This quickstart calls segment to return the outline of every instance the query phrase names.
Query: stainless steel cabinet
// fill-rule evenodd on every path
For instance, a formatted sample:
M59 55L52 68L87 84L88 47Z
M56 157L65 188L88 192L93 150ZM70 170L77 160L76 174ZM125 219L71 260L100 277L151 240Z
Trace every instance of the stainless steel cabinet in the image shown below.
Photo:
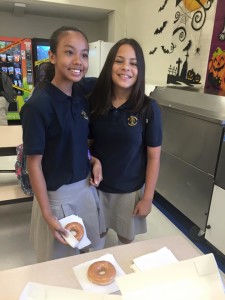
M216 174L215 182L216 184L224 189L225 189L225 133L224 135L221 144L221 148L218 162L218 166ZM225 201L225 198L224 199Z
M171 203L198 226L201 230L205 231L211 202L217 167L220 158L221 146L224 134L225 114L225 101L224 97L206 94L199 91L181 89L168 87L162 88L158 87L151 93L151 97L157 100L161 108L163 125L163 141L161 159L161 165L159 177L156 189L161 195Z

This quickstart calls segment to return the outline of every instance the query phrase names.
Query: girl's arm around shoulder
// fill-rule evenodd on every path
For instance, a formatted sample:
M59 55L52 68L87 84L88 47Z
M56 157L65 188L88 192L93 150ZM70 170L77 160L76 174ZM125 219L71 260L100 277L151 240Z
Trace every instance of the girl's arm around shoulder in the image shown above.
M98 78L92 77L86 77L77 83L74 83L73 88L73 90L75 93L78 92L82 93L85 96L89 95L92 91L96 83L97 79Z

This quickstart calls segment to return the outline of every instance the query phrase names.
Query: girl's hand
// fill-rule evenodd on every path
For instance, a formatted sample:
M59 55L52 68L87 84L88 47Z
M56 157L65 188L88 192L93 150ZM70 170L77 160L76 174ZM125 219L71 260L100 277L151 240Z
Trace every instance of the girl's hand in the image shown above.
M133 215L135 216L142 217L147 217L150 212L151 212L152 206L152 201L151 201L148 199L146 199L142 198L137 204L134 209Z
M99 185L103 178L102 173L102 167L100 161L96 158L92 156L91 162L92 168L92 172L93 176L90 179L90 184L97 187Z
M49 227L52 232L53 236L60 242L63 244L68 245L68 244L63 237L63 235L66 236L68 236L68 234L67 232L62 226L56 217L52 216L45 218L47 223Z

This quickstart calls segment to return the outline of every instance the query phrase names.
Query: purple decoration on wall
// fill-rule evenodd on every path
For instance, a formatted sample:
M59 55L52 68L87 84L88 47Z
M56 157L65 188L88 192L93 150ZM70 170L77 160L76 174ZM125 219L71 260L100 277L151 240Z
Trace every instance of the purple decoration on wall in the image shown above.
M218 0L217 3L214 25L211 42L211 44L208 61L207 71L205 85L205 90L225 90L225 64L222 63L223 59L221 61L222 55L225 59L225 0Z

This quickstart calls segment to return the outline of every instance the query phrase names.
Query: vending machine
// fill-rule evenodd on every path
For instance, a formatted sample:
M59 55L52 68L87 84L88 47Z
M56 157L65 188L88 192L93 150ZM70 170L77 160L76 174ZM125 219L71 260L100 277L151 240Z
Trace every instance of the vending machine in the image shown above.
M48 54L50 47L49 43L49 39L37 38L33 38L32 41L32 45L33 61L34 79L34 85L36 84L39 79L40 65L44 63L49 61L49 54Z
M32 46L31 39L27 38L16 38L10 37L0 36L0 71L5 72L11 79L15 90L17 95L15 103L10 103L8 114L8 120L20 120L19 113L22 106L26 101L28 99L33 88L33 76L32 53Z

